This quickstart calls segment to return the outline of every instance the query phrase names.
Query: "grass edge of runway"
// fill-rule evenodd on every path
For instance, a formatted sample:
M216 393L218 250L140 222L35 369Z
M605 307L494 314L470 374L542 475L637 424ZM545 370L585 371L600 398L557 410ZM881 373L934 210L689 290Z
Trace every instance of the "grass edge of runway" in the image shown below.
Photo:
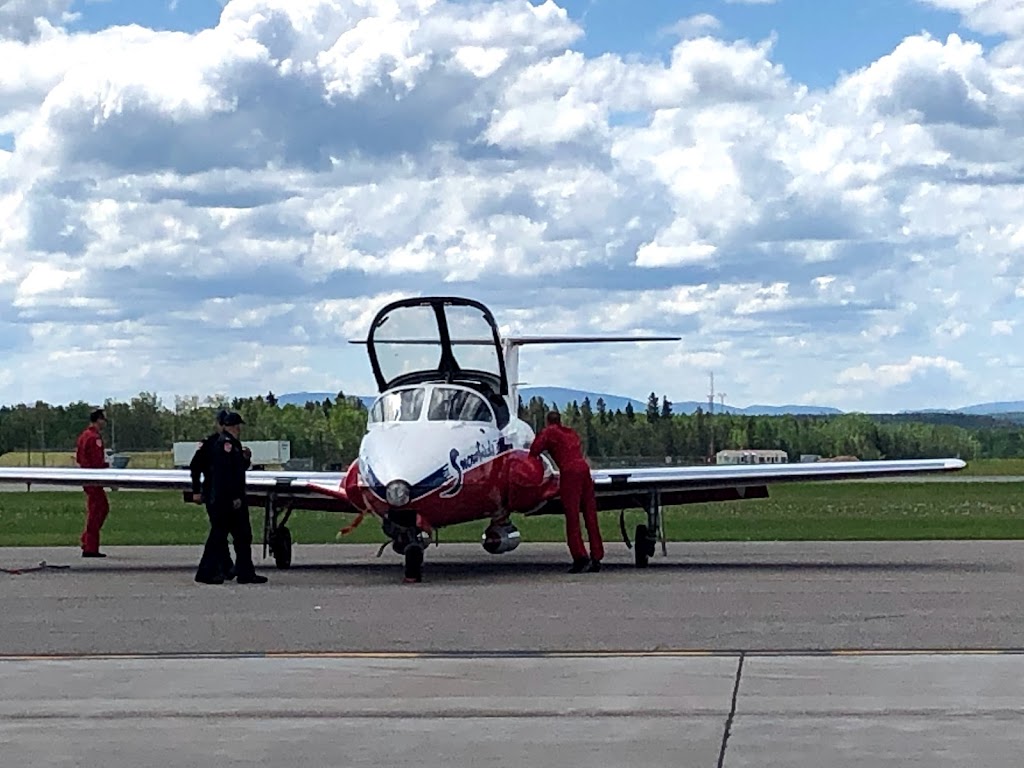
M830 541L987 540L1024 539L1024 496L1016 483L810 483L772 486L769 498L671 507L665 514L666 539L673 541ZM176 492L111 492L111 513L103 529L104 546L202 545L209 527L202 507L184 503ZM37 491L0 493L0 546L76 546L84 518L84 496L79 492ZM296 544L382 543L379 523L370 517L351 535L338 539L337 530L352 522L353 515L296 510L289 523ZM564 542L564 521L558 516L526 519L518 515L512 519L521 529L524 542ZM478 543L485 523L475 522L441 530L440 543ZM620 540L618 512L601 513L602 532L606 540ZM629 510L625 517L629 537L645 516L638 510ZM254 539L261 542L263 510L252 510Z

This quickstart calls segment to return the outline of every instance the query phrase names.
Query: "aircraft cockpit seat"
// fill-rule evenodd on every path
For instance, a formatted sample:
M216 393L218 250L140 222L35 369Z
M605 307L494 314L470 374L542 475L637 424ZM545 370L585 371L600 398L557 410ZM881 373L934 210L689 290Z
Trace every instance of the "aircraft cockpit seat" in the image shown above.
M498 428L503 428L508 425L510 418L509 408L505 399L493 391L489 391L486 395L488 401L495 412L496 421Z

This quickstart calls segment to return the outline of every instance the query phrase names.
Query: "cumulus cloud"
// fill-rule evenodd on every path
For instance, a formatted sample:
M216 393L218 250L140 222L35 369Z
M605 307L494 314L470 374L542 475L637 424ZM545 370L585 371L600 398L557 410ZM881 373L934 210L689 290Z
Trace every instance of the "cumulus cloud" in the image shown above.
M840 383L853 382L871 383L883 387L906 383L916 375L932 370L941 370L953 376L963 376L964 372L963 365L956 361L940 357L928 357L915 355L905 362L896 364L887 364L875 367L864 364L842 371L836 380Z
M957 12L962 16L966 25L983 33L990 34L1024 35L1024 4L1019 0L917 0L921 2L945 10Z
M671 35L684 38L697 36L721 28L721 23L714 15L702 13L683 18L661 30L661 35Z
M79 16L69 11L73 0L3 0L0 4L0 39L9 39L25 42L33 40L54 30L54 24L68 23Z
M14 2L0 18L0 132L14 135L14 151L0 150L0 335L13 376L4 381L2 400L91 398L139 391L373 390L364 350L344 342L363 336L374 311L393 296L434 293L470 294L490 305L502 323L529 332L677 332L687 337L680 345L531 350L523 359L523 379L643 396L653 388L676 400L701 399L711 367L734 403L816 400L846 408L900 408L992 399L1018 382L994 381L985 368L1011 338L1024 283L1020 254L1024 238L1024 75L1006 47L990 51L969 39L915 35L824 91L808 89L777 62L771 40L719 40L709 14L682 20L667 59L579 52L584 31L557 3L520 0L229 0L215 27L190 34L127 26L74 34L61 27L70 4ZM1013 35L1012 4L933 0L963 14L975 30L994 23Z

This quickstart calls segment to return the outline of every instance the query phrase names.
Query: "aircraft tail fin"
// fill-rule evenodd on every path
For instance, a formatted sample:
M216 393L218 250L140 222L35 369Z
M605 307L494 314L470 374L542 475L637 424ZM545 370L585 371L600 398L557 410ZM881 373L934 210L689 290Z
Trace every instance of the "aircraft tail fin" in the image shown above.
M506 368L510 381L514 382L510 388L513 401L518 397L518 389L524 382L519 381L519 348L528 345L561 344L613 343L624 342L671 341L680 341L682 337L676 336L647 335L643 336L605 335L584 336L579 335L525 336L510 336L503 339Z

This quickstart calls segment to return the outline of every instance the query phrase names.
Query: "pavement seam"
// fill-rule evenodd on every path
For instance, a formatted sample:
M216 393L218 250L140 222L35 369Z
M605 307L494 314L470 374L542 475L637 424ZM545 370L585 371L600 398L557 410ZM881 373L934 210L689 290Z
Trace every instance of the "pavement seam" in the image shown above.
M244 659L302 659L306 660L341 659L355 660L368 659L448 659L452 660L543 659L672 658L754 658L789 657L793 658L830 657L838 658L924 656L1024 656L1024 648L985 649L980 648L810 649L789 649L757 649L743 650L709 649L643 650L518 650L396 651L392 650L360 651L286 651L282 650L260 651L70 652L36 653L13 653L0 651L0 663L14 661L155 660Z
M730 707L730 711L726 719L717 765L717 768L723 768L724 764L727 743L731 734L731 730L737 707L738 694L742 673L745 656L744 653L740 653L732 695Z

